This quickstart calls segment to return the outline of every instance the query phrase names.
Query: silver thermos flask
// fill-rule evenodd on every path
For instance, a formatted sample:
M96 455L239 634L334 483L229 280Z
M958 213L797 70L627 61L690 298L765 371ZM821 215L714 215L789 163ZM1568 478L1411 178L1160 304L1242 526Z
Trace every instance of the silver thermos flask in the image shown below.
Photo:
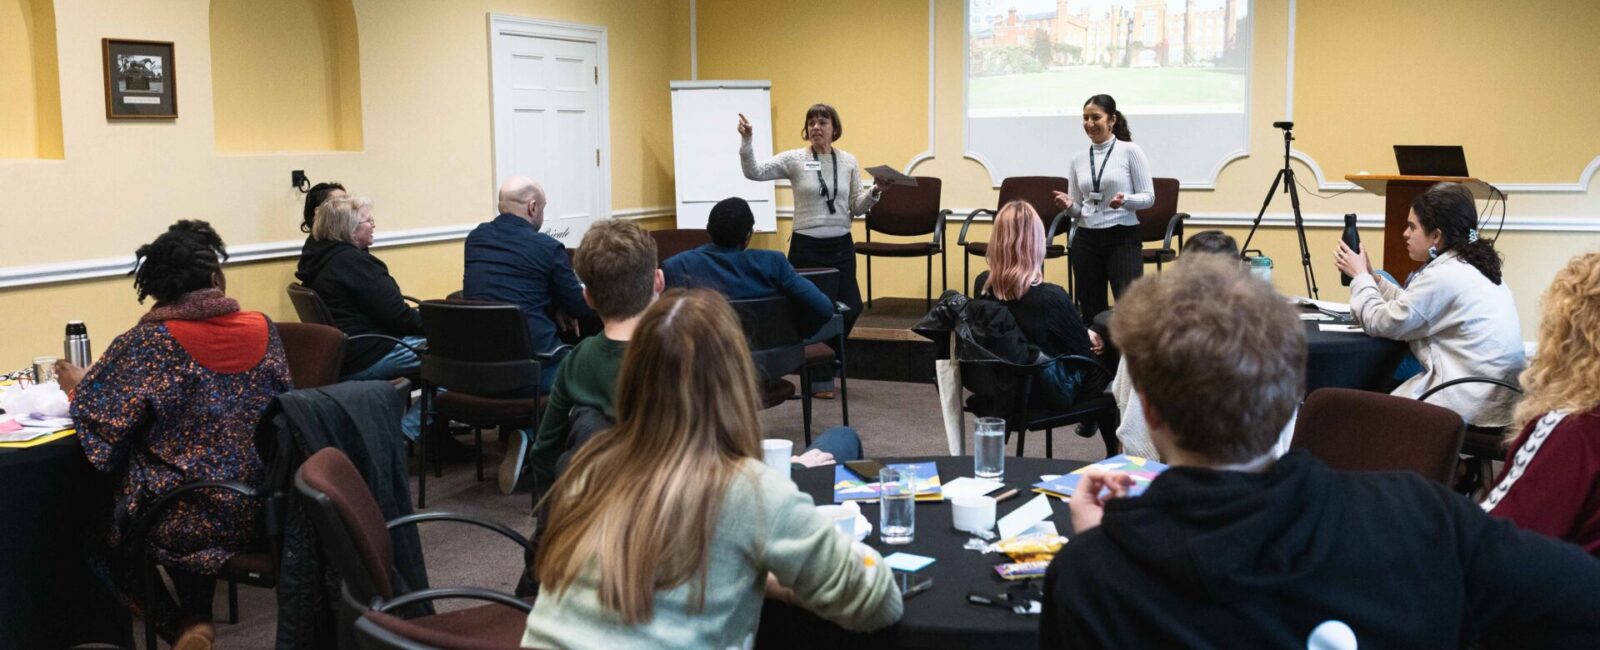
M64 345L64 357L70 363L81 368L88 368L92 362L90 341L86 326L81 320L71 320L66 326Z

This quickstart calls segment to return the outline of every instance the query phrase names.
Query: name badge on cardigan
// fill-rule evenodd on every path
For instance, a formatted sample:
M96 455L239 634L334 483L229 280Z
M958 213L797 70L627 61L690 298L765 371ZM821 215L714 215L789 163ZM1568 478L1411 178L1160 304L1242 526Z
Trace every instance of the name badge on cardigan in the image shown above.
M814 172L821 171L822 167L820 160L809 160L805 161L802 161L803 167L803 171Z

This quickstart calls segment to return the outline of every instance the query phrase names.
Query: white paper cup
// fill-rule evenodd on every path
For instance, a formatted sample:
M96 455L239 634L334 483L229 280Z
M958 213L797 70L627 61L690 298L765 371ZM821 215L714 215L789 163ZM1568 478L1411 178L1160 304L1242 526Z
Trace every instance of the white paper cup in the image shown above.
M824 505L816 507L820 513L851 540L856 539L856 525L860 509L848 507L844 505Z
M993 497L985 496L963 496L951 500L952 514L954 527L960 530L973 533L990 530L994 527L996 519L996 502Z
M766 465L785 478L790 478L793 442L785 439L762 439L763 460Z

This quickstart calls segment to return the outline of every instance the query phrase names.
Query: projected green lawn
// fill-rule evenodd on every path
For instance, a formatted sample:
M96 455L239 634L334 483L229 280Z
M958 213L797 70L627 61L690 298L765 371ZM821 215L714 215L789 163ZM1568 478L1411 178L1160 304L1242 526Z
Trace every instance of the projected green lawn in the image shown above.
M1094 93L1112 93L1122 106L1137 106L1141 112L1202 109L1242 111L1247 93L1245 71L1238 69L1184 68L1075 68L1065 70L971 78L969 82L969 113L976 115L989 115L1027 113L1040 114L1045 113L1076 114L1084 101Z

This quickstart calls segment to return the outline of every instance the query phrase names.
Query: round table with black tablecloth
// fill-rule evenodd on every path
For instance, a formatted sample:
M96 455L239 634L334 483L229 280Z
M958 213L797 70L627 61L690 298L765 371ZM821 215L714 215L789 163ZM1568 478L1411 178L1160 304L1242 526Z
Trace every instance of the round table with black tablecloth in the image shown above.
M1396 383L1392 374L1407 351L1407 346L1402 342L1369 336L1361 332L1322 332L1319 326L1334 321L1305 321L1308 352L1306 375L1306 394L1319 388L1335 387L1382 392L1388 392Z
M96 517L107 516L113 487L108 476L97 471L86 461L76 435L29 448L0 448L0 648L65 648L94 641L132 648L130 615L91 574L87 558L100 537L93 532Z
M1025 616L966 602L968 592L999 593L1014 583L1001 579L992 567L1010 560L1001 554L986 554L962 548L971 535L954 529L949 502L919 502L916 506L916 539L908 545L881 544L877 533L879 508L876 504L862 503L862 514L874 525L873 533L864 541L885 556L902 551L934 558L934 562L916 573L933 578L932 589L906 600L902 620L896 625L872 634L852 634L801 609L768 601L764 607L756 647L793 647L800 645L810 648L869 647L879 650L886 648L968 648L979 647L1036 648L1039 616ZM1030 490L1043 474L1065 474L1088 464L1080 461L1006 457L1004 482L1007 488L1019 488L1019 495L997 505L997 520L1038 495ZM792 474L797 486L819 504L832 503L834 466L797 470ZM884 464L935 461L943 484L961 476L972 476L972 456L881 460ZM1051 498L1052 520L1059 531L1070 536L1071 527L1066 503Z

